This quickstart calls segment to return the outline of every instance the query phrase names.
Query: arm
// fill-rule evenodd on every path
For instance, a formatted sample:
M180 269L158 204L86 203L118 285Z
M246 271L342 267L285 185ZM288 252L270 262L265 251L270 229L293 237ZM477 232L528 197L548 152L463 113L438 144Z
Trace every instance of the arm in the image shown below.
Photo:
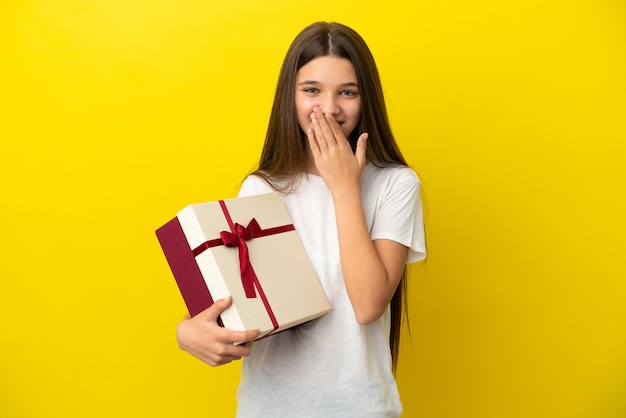
M312 115L312 127L307 133L312 156L316 168L328 186L334 200L339 243L341 264L346 288L358 322L364 325L377 320L385 311L398 285L408 252L407 247L390 240L371 240L364 216L359 185L359 181L366 162L365 157L367 134L362 134L357 143L356 153L353 153L349 143L343 134L339 125L331 115L325 115L317 108Z
M207 309L192 318L188 316L179 323L176 333L179 347L211 366L219 366L249 355L253 342L259 335L259 330L236 331L220 327L217 323L217 318L232 302L232 297L217 301ZM247 344L233 345L234 341L249 341Z
M383 314L398 286L404 267L408 252L408 248L392 240L371 240L365 221L359 192L353 196L347 194L334 198L342 269L346 288L358 321L362 326L378 319Z

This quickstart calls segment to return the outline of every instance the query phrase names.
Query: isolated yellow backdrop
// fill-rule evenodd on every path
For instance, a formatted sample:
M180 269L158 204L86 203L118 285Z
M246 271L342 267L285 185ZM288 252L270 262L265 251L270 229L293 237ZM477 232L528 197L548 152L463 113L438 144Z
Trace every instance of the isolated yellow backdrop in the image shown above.
M626 416L626 268L624 264L626 158L626 4L617 0L497 2L488 0L435 2L373 1L262 2L78 0L4 0L0 6L0 106L2 253L0 293L0 417L150 417L233 416L239 364L211 369L178 349L173 332L185 309L153 232L186 204L234 196L240 179L254 166L261 148L279 66L289 43L301 28L318 19L350 24L366 38L379 64L394 129L407 158L423 178L426 195L430 258L410 284L411 345L404 344L398 379L407 417L450 418L618 418Z

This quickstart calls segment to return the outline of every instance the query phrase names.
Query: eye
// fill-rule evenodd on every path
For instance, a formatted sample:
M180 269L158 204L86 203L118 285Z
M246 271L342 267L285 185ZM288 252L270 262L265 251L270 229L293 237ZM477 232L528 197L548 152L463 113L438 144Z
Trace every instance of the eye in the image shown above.
M308 87L303 89L303 92L310 94L315 94L319 92L319 90L317 88L313 87Z
M353 90L345 90L340 93L340 94L344 96L353 97L354 97L358 95L358 92L357 92Z

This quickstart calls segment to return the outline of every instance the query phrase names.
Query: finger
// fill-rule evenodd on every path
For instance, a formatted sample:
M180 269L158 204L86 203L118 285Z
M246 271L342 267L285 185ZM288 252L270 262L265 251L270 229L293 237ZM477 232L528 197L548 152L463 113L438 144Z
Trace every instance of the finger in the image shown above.
M252 347L253 345L253 341L251 341L244 344L239 345L235 346L235 350L230 354L239 358L248 356L251 352Z
M209 353L201 358L204 362L214 367L224 365L236 360L238 360L243 356L236 356L226 355L222 356L213 354L214 353Z
M348 141L345 137L342 130L341 125L337 121L331 113L325 113L324 116L330 130L332 136L338 144L345 145L349 145Z
M220 366L228 364L232 362L233 361L238 360L242 357L232 357L234 358L221 359L215 363L216 366Z
M358 163L360 167L364 167L366 163L366 156L367 142L369 135L366 133L362 133L359 137L357 141L357 147L356 145L355 155Z
M235 342L243 342L254 341L260 335L260 330L256 329L240 331L231 330L231 329L220 327L220 333L217 338L223 343L227 343L231 345ZM198 314L205 321L213 323L217 323L217 319L222 312L232 305L232 296L228 296L228 297L215 301L213 305Z
M243 344L235 345L233 342L221 343L211 349L207 350L204 356L207 363L224 364L228 363L234 360L237 360L243 357L249 356L254 342L250 341ZM258 336L258 333L253 334Z
M320 108L316 108L313 113L319 126L321 133L325 139L328 145L333 145L337 143L337 139L335 137L335 133L331 127L328 120L329 118L334 120L332 114L324 114Z
M307 137L309 145L309 146L314 157L315 158L320 152L319 145L315 137L314 131L313 128L308 128L306 132Z
M317 108L311 115L312 128L313 128L315 140L319 149L320 153L324 153L328 148L328 143L325 136L323 129L321 125L321 120L324 120L323 114L315 114L321 112Z
M228 295L228 297L215 301L212 305L203 311L198 314L201 318L207 321L212 322L216 322L220 314L232 304L232 297Z
M258 338L260 334L260 330L256 329L251 330L237 331L227 329L223 328L224 332L220 337L220 340L226 343L232 344L234 347L241 347L242 345L234 346L235 342L240 343L248 343L253 341Z
M243 357L247 357L250 353L250 347L237 346L237 351L228 354L224 353L220 355L216 355L212 354L207 355L205 362L216 365L220 365L227 364L233 361L239 360Z

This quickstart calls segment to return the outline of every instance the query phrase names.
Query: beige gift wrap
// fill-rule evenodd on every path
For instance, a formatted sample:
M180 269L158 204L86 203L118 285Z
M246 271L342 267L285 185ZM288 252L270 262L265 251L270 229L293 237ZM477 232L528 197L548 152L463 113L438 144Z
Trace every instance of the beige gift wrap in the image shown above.
M176 217L156 231L157 236L191 315L195 315L208 307L216 300L232 296L233 304L221 314L221 321L224 327L236 330L260 329L260 338L319 317L330 310L329 303L288 214L277 192L251 196L190 205L178 212Z

